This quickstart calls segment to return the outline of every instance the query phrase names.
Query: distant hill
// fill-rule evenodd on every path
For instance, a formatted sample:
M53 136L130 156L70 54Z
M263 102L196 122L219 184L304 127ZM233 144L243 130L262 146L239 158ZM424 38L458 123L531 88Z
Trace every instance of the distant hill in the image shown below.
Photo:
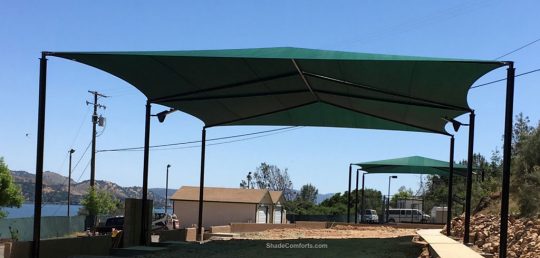
M68 178L59 174L54 172L46 171L43 176L43 202L50 203L67 203L67 198ZM126 198L141 198L142 194L142 187L136 186L124 187L112 182L101 180L96 180L96 186L98 190L104 190L111 193L116 198L122 200ZM35 189L35 174L29 173L25 171L11 171L12 176L16 184L20 185L26 202L33 202ZM89 180L78 182L72 179L71 182L71 196L72 204L79 204L82 197L87 194L89 184ZM150 188L148 198L154 200L155 205L159 207L164 205L165 201L164 197L165 193L165 188ZM173 194L175 190L169 189L169 195Z
M334 193L329 193L325 194L318 194L316 198L316 204L319 204L325 200L333 196L334 195L336 194Z
M68 178L55 172L45 171L43 177L43 202L48 203L58 203L60 204L67 203L67 196ZM126 198L141 198L142 194L142 187L136 186L124 187L112 182L101 180L96 180L96 186L98 190L104 190L111 193L116 198L122 200ZM20 185L26 202L34 202L35 180L35 174L24 171L11 171L12 176L16 184ZM89 180L78 182L72 179L71 182L71 204L79 204L83 196L86 195L89 185ZM163 207L165 203L165 188L149 188L148 198L153 199L156 207ZM334 195L334 193L329 193L325 194L317 194L316 203L318 204ZM168 189L169 199L177 189ZM298 194L299 190L293 190Z
M317 194L315 202L315 204L319 204L325 200L333 196L336 193L328 193L324 194ZM300 194L300 190L297 190L293 189L292 191L294 194L294 196L298 196Z

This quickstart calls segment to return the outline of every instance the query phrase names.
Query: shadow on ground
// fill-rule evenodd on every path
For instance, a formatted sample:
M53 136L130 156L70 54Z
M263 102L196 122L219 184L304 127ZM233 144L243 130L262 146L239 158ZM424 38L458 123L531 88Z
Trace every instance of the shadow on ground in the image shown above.
M372 257L376 258L383 257L390 257L394 258L407 257L418 257L421 252L421 247L416 245L411 242L413 236L404 236L406 237L390 238L336 239L306 239L284 240L245 240L213 241L202 245L198 244L184 244L176 246L167 251L138 257L143 258L198 257L255 257L259 258L272 257Z

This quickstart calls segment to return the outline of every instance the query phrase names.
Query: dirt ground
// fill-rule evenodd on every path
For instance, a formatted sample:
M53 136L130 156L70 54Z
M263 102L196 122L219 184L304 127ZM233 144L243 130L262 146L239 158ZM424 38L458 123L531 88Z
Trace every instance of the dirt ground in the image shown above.
M338 239L361 238L392 238L406 236L414 236L416 229L404 229L385 226L366 226L338 225L331 228L325 229L310 229L306 228L288 229L273 229L260 232L245 233L241 233L239 237L235 237L235 239L266 240L298 239Z

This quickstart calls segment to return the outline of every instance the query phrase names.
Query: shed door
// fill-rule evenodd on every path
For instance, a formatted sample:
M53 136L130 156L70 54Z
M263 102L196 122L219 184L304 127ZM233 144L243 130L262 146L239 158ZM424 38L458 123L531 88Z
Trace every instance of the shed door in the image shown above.
M262 206L258 208L257 213L257 223L262 223L262 224L266 223L267 219L267 207L263 206Z
M280 206L276 206L274 207L273 222L275 224L281 224L282 216L282 212L281 214L282 207Z

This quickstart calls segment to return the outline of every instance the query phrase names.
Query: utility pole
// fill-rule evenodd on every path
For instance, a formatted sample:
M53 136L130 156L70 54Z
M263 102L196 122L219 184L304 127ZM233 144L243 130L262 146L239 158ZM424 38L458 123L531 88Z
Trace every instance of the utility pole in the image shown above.
M96 125L98 124L98 120L97 109L100 108L106 109L106 106L99 104L98 103L98 97L100 97L107 98L108 96L103 95L96 91L87 91L92 94L93 94L94 98L93 104L92 102L86 101L87 106L88 105L93 105L92 126L93 126L92 135L92 141L91 162L90 187L94 187L95 183L95 164L96 142Z

